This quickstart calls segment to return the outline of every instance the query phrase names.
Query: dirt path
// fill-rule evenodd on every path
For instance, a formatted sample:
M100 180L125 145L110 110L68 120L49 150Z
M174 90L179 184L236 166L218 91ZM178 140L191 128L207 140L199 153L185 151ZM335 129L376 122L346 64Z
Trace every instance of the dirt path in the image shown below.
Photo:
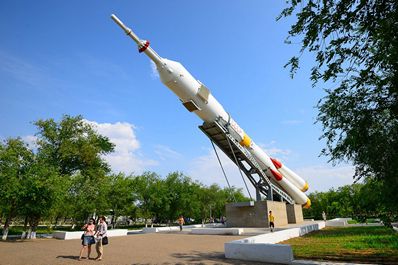
M140 234L110 238L110 244L104 247L104 257L102 261L87 260L77 261L81 245L81 240L71 240L39 239L31 241L20 241L0 242L0 264L10 264L14 265L21 264L35 264L39 265L52 264L134 264L232 264L263 264L224 259L224 243L242 238L242 236L200 235L180 234L165 234ZM91 257L96 257L94 244Z

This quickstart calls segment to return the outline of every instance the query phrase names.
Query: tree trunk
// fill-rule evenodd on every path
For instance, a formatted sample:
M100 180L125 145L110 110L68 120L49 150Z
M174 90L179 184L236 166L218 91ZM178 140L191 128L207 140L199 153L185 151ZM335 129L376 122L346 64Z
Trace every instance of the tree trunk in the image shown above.
M28 220L28 216L25 217L25 218L23 230L22 234L21 239L26 239L27 237L27 232Z
M118 215L115 214L114 217L114 221L113 228L114 230L117 226L117 221Z
M32 218L31 220L29 232L29 239L36 239L36 232L39 220L38 218Z
M59 217L58 215L55 219L54 225L53 226L55 230L57 228L58 220L59 222ZM51 228L52 228L52 227L51 226Z
M6 219L6 220L3 227L3 233L2 240L6 240L8 235L10 223L11 223L12 215L12 213L10 213Z

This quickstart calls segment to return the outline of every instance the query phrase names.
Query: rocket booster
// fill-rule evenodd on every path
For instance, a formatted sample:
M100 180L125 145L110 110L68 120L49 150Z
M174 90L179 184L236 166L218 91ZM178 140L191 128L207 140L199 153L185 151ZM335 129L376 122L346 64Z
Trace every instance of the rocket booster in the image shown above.
M305 183L300 177L293 173L294 177L298 177L300 181L290 181L285 177L282 169L286 169L286 167L276 166L269 156L259 147L251 139L238 124L230 116L224 109L222 105L214 98L207 87L197 80L187 71L183 65L177 62L160 57L150 46L149 40L142 40L129 28L124 25L113 13L111 17L137 45L140 53L145 53L155 64L161 80L169 89L177 95L184 105L190 112L194 112L199 118L206 122L215 122L220 116L224 121L228 121L230 132L237 141L251 153L267 176L272 178L294 199L296 203L301 204L305 207L309 207L311 203L307 196L301 191L302 187L300 183ZM288 173L292 172L291 169Z

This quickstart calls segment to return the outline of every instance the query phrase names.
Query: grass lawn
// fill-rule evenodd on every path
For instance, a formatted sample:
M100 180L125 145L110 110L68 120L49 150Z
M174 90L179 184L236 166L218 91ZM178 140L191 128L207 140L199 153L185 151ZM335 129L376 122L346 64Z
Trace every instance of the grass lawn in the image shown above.
M398 264L398 234L391 229L381 226L364 226L362 227L329 227L322 230L316 231L302 237L294 238L280 243L285 244L291 244L295 259L327 260L340 261L360 262L384 264Z

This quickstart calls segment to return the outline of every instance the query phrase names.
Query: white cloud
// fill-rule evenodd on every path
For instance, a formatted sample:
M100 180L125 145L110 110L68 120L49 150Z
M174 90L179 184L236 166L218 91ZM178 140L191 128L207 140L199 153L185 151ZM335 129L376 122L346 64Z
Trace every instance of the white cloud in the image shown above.
M39 87L48 82L53 79L47 74L48 70L42 66L35 65L28 62L18 57L10 55L0 51L0 71L3 72L12 77L16 80L35 87Z
M135 129L134 125L126 122L106 123L98 123L94 121L85 121L87 122L95 127L100 134L108 137L111 142L115 144L115 149L113 153L109 154L104 157L111 167L114 172L123 172L127 174L132 173L139 174L143 172L147 166L157 165L156 161L142 157L139 153L140 143L137 138L134 131Z
M309 192L316 191L326 191L332 188L337 188L344 185L349 185L353 183L352 177L354 173L354 167L350 166L346 166L334 167L328 164L321 164L296 169L292 168L291 169L308 182L310 188ZM190 169L188 173L192 178L201 182L206 185L210 185L216 183L225 188L227 184L218 161L213 149L209 149L207 154L199 157L190 162L189 167ZM242 188L244 193L248 196L244 183L236 165L219 149L216 148L223 166L229 180L230 184L238 188ZM251 183L247 178L243 172L242 172L251 194L254 199L255 197L255 190ZM277 153L289 154L288 150L282 150L275 148L274 152L268 152L268 154Z
M152 70L151 72L151 76L153 79L157 79L160 78L159 75L159 73L158 73L156 64L151 60L150 62L151 70Z
M189 163L189 167L188 175L202 183L206 185L210 185L215 183L222 187L228 187L227 181L226 181L219 163L213 149L209 149L207 154L194 159ZM238 188L242 188L244 193L248 196L246 189L238 168L217 146L216 148L219 156L223 167L229 181L230 185ZM255 198L255 190L254 188L243 172L242 173L253 198Z
M23 136L22 139L31 149L37 149L37 146L38 148L36 141L37 143L37 137L33 135L26 135L28 136Z
M271 148L264 148L264 150L268 155L272 157L275 156L286 156L291 154L291 150L287 149L282 149L274 147L269 147Z
M309 183L310 188L309 192L314 191L327 191L332 188L336 188L341 186L353 184L353 176L355 170L353 166L344 166L334 167L328 164L322 165L314 165L296 169L295 172Z
M259 143L258 146L260 146L270 157L284 159L282 160L287 160L288 156L292 154L292 151L288 149L283 149L276 147L275 148L276 142L277 141L271 141L270 143L266 144Z
M153 152L158 155L159 159L164 160L170 160L180 159L182 156L182 154L181 154L169 147L164 145L156 145L155 147L155 151Z

